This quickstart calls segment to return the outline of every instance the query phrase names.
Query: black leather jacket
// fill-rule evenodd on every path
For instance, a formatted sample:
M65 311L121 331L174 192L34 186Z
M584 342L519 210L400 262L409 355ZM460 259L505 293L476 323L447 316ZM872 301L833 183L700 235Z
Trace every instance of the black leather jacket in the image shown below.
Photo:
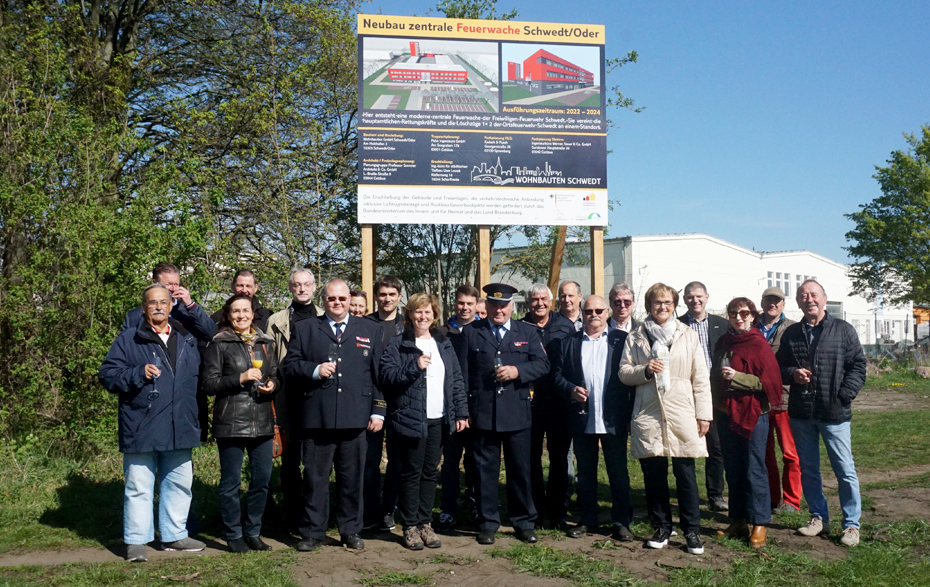
M208 395L216 396L213 418L213 435L217 438L244 437L250 438L274 435L272 405L274 394L262 394L253 389L253 383L240 384L240 374L251 368L251 358L246 344L231 330L221 330L214 337L205 352L202 376L203 388ZM265 349L265 360L261 369L263 376L275 382L275 391L281 386L277 373L277 362L273 339L256 329L255 345L263 345Z

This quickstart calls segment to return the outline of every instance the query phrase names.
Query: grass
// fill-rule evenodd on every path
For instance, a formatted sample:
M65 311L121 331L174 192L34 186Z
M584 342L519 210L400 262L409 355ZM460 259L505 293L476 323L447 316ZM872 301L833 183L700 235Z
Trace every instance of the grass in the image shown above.
M373 570L365 573L364 577L356 579L357 582L366 587L387 587L409 585L433 585L432 573L425 573L401 571L377 571Z
M296 552L288 550L271 553L252 554L240 556L230 554L200 557L180 557L140 564L129 564L122 562L48 566L14 567L0 569L0 587L39 585L46 587L93 587L117 585L150 586L161 586L174 583L195 583L200 587L232 587L260 585L264 587L294 587L298 585L287 567L297 561Z
M860 413L855 414L852 421L853 451L857 469L865 469L872 472L899 470L906 467L930 464L930 436L926 432L928 413L925 409L905 411ZM830 470L824 449L824 466L826 471Z
M630 584L632 576L622 568L605 559L595 560L582 553L573 553L547 546L533 546L521 544L505 548L494 549L489 553L495 557L505 558L513 562L519 571L542 577L560 578L570 580L573 584L588 587L610 587Z
M901 367L884 372L869 377L864 390L869 391L880 391L888 389L900 392L907 392L922 395L930 394L930 379L925 379L918 375L912 368Z

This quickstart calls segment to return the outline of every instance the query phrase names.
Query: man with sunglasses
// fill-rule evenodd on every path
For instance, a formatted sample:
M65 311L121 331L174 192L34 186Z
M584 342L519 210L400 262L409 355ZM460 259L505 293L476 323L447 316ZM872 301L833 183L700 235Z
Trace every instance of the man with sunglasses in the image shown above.
M580 538L598 526L597 472L599 447L603 450L611 494L611 510L612 536L619 541L631 541L635 539L629 528L632 517L632 502L627 464L627 441L634 389L619 381L619 365L627 335L623 330L607 328L608 309L603 297L591 295L584 302L582 314L585 325L583 331L562 340L559 358L554 369L556 392L571 401L567 415L578 465L578 506L581 522L567 531L569 538Z
M625 283L618 283L613 285L608 295L608 299L612 310L612 315L607 321L607 327L609 331L620 330L629 333L641 324L632 317L632 315L635 299L633 292L629 286Z
M200 430L197 424L197 386L200 358L195 339L178 321L170 317L173 302L172 294L164 284L153 283L144 290L142 297L143 321L136 326L125 329L116 338L99 370L100 384L119 397L118 420L119 448L122 453L125 481L123 527L126 560L136 562L147 561L146 545L155 539L153 508L156 478L159 482L159 531L163 550L201 551L206 545L188 536L187 521L190 508L193 477L191 450L200 445Z
M366 433L380 431L386 411L386 403L376 385L378 365L382 349L380 328L374 321L349 315L349 289L344 280L336 278L327 283L323 293L325 315L295 322L282 368L287 380L286 391L301 407L298 416L302 430L300 450L304 467L304 511L299 526L300 540L296 549L303 552L316 550L322 542L328 525L329 497L329 478L334 465L339 492L336 517L342 544L353 549L365 548L361 538L363 473L367 445Z

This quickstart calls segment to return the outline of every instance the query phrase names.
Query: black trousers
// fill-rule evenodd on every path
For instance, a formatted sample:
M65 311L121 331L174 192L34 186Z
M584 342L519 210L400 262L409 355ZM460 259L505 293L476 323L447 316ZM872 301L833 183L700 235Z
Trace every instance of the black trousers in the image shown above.
M545 515L552 525L563 522L567 514L567 506L571 493L569 489L573 483L572 474L569 467L569 454L572 444L572 435L564 414L554 414L546 408L534 409L531 436L531 476L533 500L540 523ZM544 482L542 461L544 438L549 458L549 469L548 480Z
M611 523L629 526L633 512L627 457L627 435L624 429L622 434L575 434L574 439L574 452L578 462L578 505L581 523L590 527L596 527L598 523L597 479L599 447L603 449L611 496Z
M668 457L651 457L639 459L644 477L644 485L649 516L654 528L664 528L670 530L672 525L670 498L670 491L668 483ZM672 468L676 481L681 529L685 532L698 531L700 527L700 509L699 492L695 474L695 464L693 458L672 457Z
M337 525L341 535L360 534L362 527L362 497L363 471L366 448L366 429L352 429L324 430L316 429L304 430L301 445L301 450L304 469L304 511L301 519L299 531L301 538L305 540L311 538L322 540L326 532L329 515L329 477L335 465L338 496Z
M465 486L466 484L465 496L469 502L468 506L469 510L476 506L475 500L477 481L476 467L474 462L473 445L473 431L468 428L460 432L451 435L444 441L441 474L441 512L457 517L458 511L458 500L460 488L460 463L464 465Z
M749 439L740 436L730 428L730 418L725 414L721 414L718 423L724 454L729 492L729 516L731 520L742 520L754 525L768 525L771 521L771 504L768 471L765 464L766 445L768 438L769 414L761 414Z
M389 434L382 428L378 433L367 432L367 445L364 473L364 520L373 522L379 520L383 516L394 511L397 506L400 476L400 462L393 436ZM382 451L386 448L387 454L387 463L382 487L381 470Z
M399 511L404 528L415 526L420 527L431 523L433 507L439 475L439 463L441 458L443 438L449 434L444 429L443 418L427 420L427 438L417 439L394 435L391 440L398 446L400 465Z
M708 456L705 460L705 482L708 501L715 497L722 497L725 489L724 477L725 469L723 453L721 445L720 435L718 429L718 421L722 413L718 410L714 409L714 420L710 422L710 426L708 432L705 437L708 452Z
M478 525L480 530L496 531L501 525L498 495L502 447L506 468L507 494L509 516L512 525L515 529L526 530L534 530L537 513L533 503L530 476L530 450L531 428L510 432L498 432L483 430L475 430L473 438L475 460L478 478L477 489Z
M262 518L269 492L269 484L272 468L272 436L253 438L217 438L221 476L218 489L218 503L226 541L248 536L253 537L259 536L262 526ZM249 458L250 484L245 499L245 512L241 510L240 497L241 474L244 457L246 450Z

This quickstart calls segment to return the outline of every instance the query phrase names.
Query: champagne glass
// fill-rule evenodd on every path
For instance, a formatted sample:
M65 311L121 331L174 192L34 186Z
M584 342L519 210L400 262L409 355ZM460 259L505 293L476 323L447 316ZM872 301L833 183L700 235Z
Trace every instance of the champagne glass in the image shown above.
M810 386L810 376L812 375L811 370L811 365L809 360L801 360L800 363L800 368L806 370L809 374L809 379L808 383L804 385L804 389L802 393L806 395L810 393L809 384Z
M157 379L159 378L161 370L163 365L161 359L161 358L157 352L153 351L153 364L156 368L158 372L153 376L153 387L152 391L148 394L147 398L149 401L153 401L159 397L159 392L157 389Z
M503 366L502 358L498 355L494 357L494 362L495 372L499 368ZM498 380L497 393L498 395L502 394L504 390L504 386L502 381Z
M337 363L338 359L339 345L336 343L331 343L328 348L327 357L327 362L333 363ZM328 387L332 385L335 379L331 376L326 379L328 380L323 384L323 387Z
M589 392L585 388L585 399L583 402L579 402L579 406L578 413L581 415L585 416L588 414L587 407L587 401Z
M266 355L264 346L259 344L254 344L252 351L252 367L261 370L265 360ZM253 387L256 389L262 385L264 378L264 373L258 381L254 382Z
M425 372L427 377L431 376L431 363L428 363ZM423 352L422 355L428 359L431 359L431 353L429 352Z

